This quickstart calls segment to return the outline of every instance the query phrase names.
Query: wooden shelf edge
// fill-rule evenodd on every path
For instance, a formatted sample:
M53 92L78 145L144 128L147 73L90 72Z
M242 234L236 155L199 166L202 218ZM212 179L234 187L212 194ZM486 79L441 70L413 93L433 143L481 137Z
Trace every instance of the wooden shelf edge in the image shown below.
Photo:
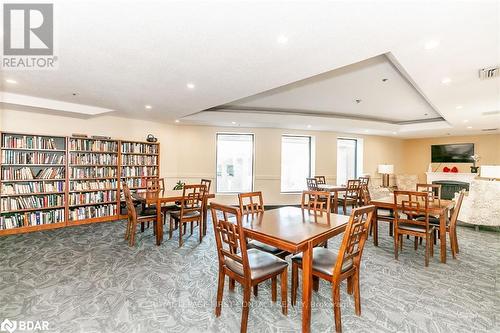
M46 224L30 226L27 226L9 229L0 230L0 236L17 234L33 232L44 230L54 229L58 228L62 228L66 226L66 222L57 222L59 223Z
M84 220L68 221L67 226L80 225L96 223L105 222L116 221L120 220L119 215L113 215L111 216L101 217L85 219Z

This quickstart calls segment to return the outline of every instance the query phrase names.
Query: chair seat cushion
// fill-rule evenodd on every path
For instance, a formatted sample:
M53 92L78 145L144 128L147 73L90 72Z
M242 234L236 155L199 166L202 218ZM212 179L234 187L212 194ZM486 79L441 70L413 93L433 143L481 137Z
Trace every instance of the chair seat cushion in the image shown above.
M261 278L269 274L276 273L280 272L288 266L287 262L269 253L256 249L248 249L247 252L249 264L251 272L251 276L252 280ZM243 276L243 266L238 262L230 258L225 257L225 263L228 268L237 274Z
M333 269L337 261L337 254L330 250L326 248L320 247L314 247L313 250L313 261L312 265L313 269L320 272L331 276L333 273ZM345 272L353 267L353 262L351 258L343 263L342 272ZM292 261L302 264L303 253L300 253L292 257Z
M429 223L435 225L439 226L440 224L440 219L437 217L433 216L429 216ZM425 220L425 216L421 216L417 218L416 219L416 220L423 221Z
M145 216L156 215L157 211L155 206L150 206L145 208L140 212L139 216Z
M198 211L189 211L184 213L183 218L192 218L200 216L200 212ZM178 220L180 217L181 212L179 211L173 211L175 212L171 212L171 217Z
M409 223L407 223L402 222L397 224L398 229L410 231L419 232L424 232L425 234L425 227L426 226ZM433 229L432 225L430 230Z
M249 249L253 248L267 252L273 254L277 254L283 252L281 249L268 245L259 241L253 240L252 240L248 242L247 247Z

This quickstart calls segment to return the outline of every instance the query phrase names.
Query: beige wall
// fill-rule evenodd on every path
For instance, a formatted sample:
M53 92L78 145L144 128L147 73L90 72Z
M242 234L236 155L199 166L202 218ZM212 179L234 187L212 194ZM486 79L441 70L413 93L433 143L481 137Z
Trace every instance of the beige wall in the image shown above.
M404 160L403 169L405 173L418 175L420 181L426 181L425 173L431 161L431 145L438 144L469 143L474 143L475 147L475 154L478 154L481 158L479 165L500 165L500 135L463 136L416 139L405 140L403 144L404 150ZM450 168L456 166L460 172L470 172L470 167L473 163L432 163L431 165L433 170L442 171L445 166Z
M394 163L397 172L404 159L402 157L404 141L399 139L373 136L359 136L330 132L301 131L278 129L256 128L222 128L203 126L175 126L154 122L107 116L85 119L50 114L22 111L4 110L0 118L1 130L6 131L60 135L66 136L75 133L102 135L125 139L142 140L150 133L158 137L161 144L161 176L167 178L167 186L172 186L178 180L189 182L198 182L200 178L215 179L215 136L217 132L238 132L255 134L255 176L254 189L263 191L266 204L296 204L300 201L297 195L280 193L281 153L281 134L301 134L314 136L316 152L315 167L316 174L327 176L328 181L334 183L336 176L336 137L355 137L364 139L364 172L372 175L374 182L379 183L380 178L376 171L378 163ZM216 200L225 203L236 203L236 195L218 195Z

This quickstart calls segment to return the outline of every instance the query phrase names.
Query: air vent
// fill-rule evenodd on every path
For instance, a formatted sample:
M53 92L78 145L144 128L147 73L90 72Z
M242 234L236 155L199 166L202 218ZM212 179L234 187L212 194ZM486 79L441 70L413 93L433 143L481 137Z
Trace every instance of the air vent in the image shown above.
M498 67L494 67L484 68L479 70L479 77L482 81L483 80L494 78L500 76L500 67L496 66Z
M488 111L482 112L482 115L485 116L500 115L500 110L495 110L493 111Z
M497 128L490 128L486 129L482 129L482 131L486 132L491 131L496 131L499 129Z

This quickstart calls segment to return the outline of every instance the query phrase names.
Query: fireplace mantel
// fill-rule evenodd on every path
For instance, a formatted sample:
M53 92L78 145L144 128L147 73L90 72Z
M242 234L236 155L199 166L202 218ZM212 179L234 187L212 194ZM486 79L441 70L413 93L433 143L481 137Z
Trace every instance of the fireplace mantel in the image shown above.
M444 181L448 180L453 181L458 181L467 183L470 185L471 181L474 180L477 176L477 174L473 173L462 173L440 172L426 172L427 178L427 183L431 184L434 181Z

